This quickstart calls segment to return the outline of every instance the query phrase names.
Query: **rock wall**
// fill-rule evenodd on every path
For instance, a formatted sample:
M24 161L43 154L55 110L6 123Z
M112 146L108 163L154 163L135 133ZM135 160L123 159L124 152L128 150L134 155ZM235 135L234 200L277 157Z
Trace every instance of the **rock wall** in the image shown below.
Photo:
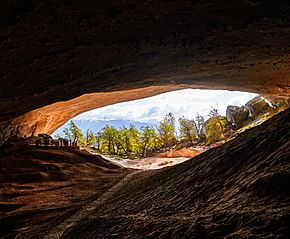
M185 87L237 90L284 96L290 96L290 62L289 54L290 50L289 3L283 0L271 1L244 1L240 0L170 1L98 1L88 0L80 2L64 1L33 0L21 1L1 1L0 12L1 19L0 32L0 126L1 136L17 134L22 135L41 131L48 133L71 117L86 110L112 103L144 97L159 93L153 91L144 94L137 89L152 87L160 87L165 91ZM104 103L82 102L89 94L94 94L97 99L108 93L111 99ZM125 95L131 90L136 90L134 97ZM120 91L123 95L113 99Z

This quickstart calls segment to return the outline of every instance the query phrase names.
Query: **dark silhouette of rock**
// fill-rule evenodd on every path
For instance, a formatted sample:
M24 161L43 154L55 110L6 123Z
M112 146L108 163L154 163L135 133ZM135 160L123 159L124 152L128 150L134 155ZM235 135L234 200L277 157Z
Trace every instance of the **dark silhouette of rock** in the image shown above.
M41 139L36 139L35 141L35 145L39 146L40 145L44 142L41 141Z
M60 145L60 144L59 140L54 140L54 146L59 147Z
M63 145L64 147L68 147L69 145L69 140L65 139L63 139Z
M42 139L42 143L45 145L53 145L53 139L50 135L42 133L43 134L38 134L38 137Z

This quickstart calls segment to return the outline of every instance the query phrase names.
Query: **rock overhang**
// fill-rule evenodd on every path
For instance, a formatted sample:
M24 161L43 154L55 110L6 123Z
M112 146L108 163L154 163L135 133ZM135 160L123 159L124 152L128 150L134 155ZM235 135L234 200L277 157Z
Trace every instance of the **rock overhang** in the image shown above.
M22 135L42 132L49 133L73 116L84 111L113 103L145 97L172 90L183 88L220 89L238 90L289 97L290 91L290 49L289 4L285 1L209 1L173 1L169 2L151 1L114 1L98 2L89 0L84 2L53 2L44 0L24 2L7 2L2 17L0 57L1 95L0 103L1 115L1 139L15 134Z

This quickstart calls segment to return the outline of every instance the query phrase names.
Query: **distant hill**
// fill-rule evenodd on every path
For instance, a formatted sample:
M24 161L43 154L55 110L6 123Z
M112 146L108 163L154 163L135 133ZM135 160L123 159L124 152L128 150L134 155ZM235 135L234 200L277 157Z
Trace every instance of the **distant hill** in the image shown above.
M133 125L138 129L139 129L143 126L153 126L158 124L154 122L146 123L137 121L129 120L73 120L76 124L82 131L85 134L87 130L88 129L96 133L97 132L99 131L107 125L112 126L116 128L120 128L124 126L128 128L131 124ZM69 122L67 122L53 133L52 136L58 135L63 136L63 130L67 127Z

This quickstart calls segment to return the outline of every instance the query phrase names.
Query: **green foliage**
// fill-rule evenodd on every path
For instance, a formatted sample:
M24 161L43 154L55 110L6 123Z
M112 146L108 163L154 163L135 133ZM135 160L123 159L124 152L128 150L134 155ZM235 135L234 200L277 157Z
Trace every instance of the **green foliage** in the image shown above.
M165 149L169 146L170 148L172 140L176 140L175 133L175 119L172 114L173 113L170 113L165 116L165 118L159 123L158 130L159 136L162 143L165 148Z
M89 147L93 147L97 140L94 134L91 130L87 130L86 139L86 146Z
M68 128L65 128L63 132L64 132L65 136L65 138L69 140L73 143L77 143L78 145L85 146L85 140L84 136L82 132L72 120L69 123Z
M167 150L168 148L176 145L178 141L177 140L175 124L175 119L171 113L168 113L155 129L153 126L144 126L138 131L134 125L132 125L118 129L114 127L107 125L95 135L91 130L86 130L86 136L85 138L81 131L73 121L69 121L69 126L64 131L65 137L75 143L82 146L91 147L96 146L97 150L102 153L114 155L117 157L125 157L133 159L141 158L151 156L153 152L163 149ZM189 119L182 117L178 119L180 125L179 129L180 135L180 140L194 144L194 142L202 142L204 135L203 131L206 130L206 140L207 144L211 144L223 139L227 123L226 117L219 116L217 108L212 108L210 114L212 117L205 123L204 117L199 115L195 119Z
M118 138L118 130L115 128L111 126L106 125L102 130L101 133L101 138L102 144L100 148L101 148L101 151L109 153L113 153L114 154L116 153L116 149L117 145L116 143Z
M184 117L180 117L182 118L179 118L180 128L179 128L181 140L182 139L183 141L190 142L192 146L193 144L194 139L198 136L197 131L197 126L195 121L193 120L188 119Z
M97 148L98 151L102 151L100 149L102 143L102 139L101 132L99 132L95 134L95 140L96 140L95 144Z
M206 141L207 145L213 144L214 143L225 138L224 133L226 129L227 124L227 120L226 117L222 116L215 116L217 117L212 117L206 121Z
M147 126L142 126L141 128L141 132L139 144L139 150L138 150L140 158L142 158L145 156L147 156L149 150L153 151L159 148L160 146L160 141L158 137L158 135L156 131L153 127Z
M119 129L109 126L105 126L98 134L98 148L100 152L107 153L116 155L125 155L129 158L141 158L147 155L149 150L154 150L160 146L158 136L156 130L152 127L147 126L141 128L140 132L132 124L128 127L123 127Z
M134 157L137 151L138 146L138 142L140 138L140 134L138 130L132 125L130 125L129 128L125 127L122 128L118 130L117 139L117 143L119 151L120 152L126 154L129 158Z

